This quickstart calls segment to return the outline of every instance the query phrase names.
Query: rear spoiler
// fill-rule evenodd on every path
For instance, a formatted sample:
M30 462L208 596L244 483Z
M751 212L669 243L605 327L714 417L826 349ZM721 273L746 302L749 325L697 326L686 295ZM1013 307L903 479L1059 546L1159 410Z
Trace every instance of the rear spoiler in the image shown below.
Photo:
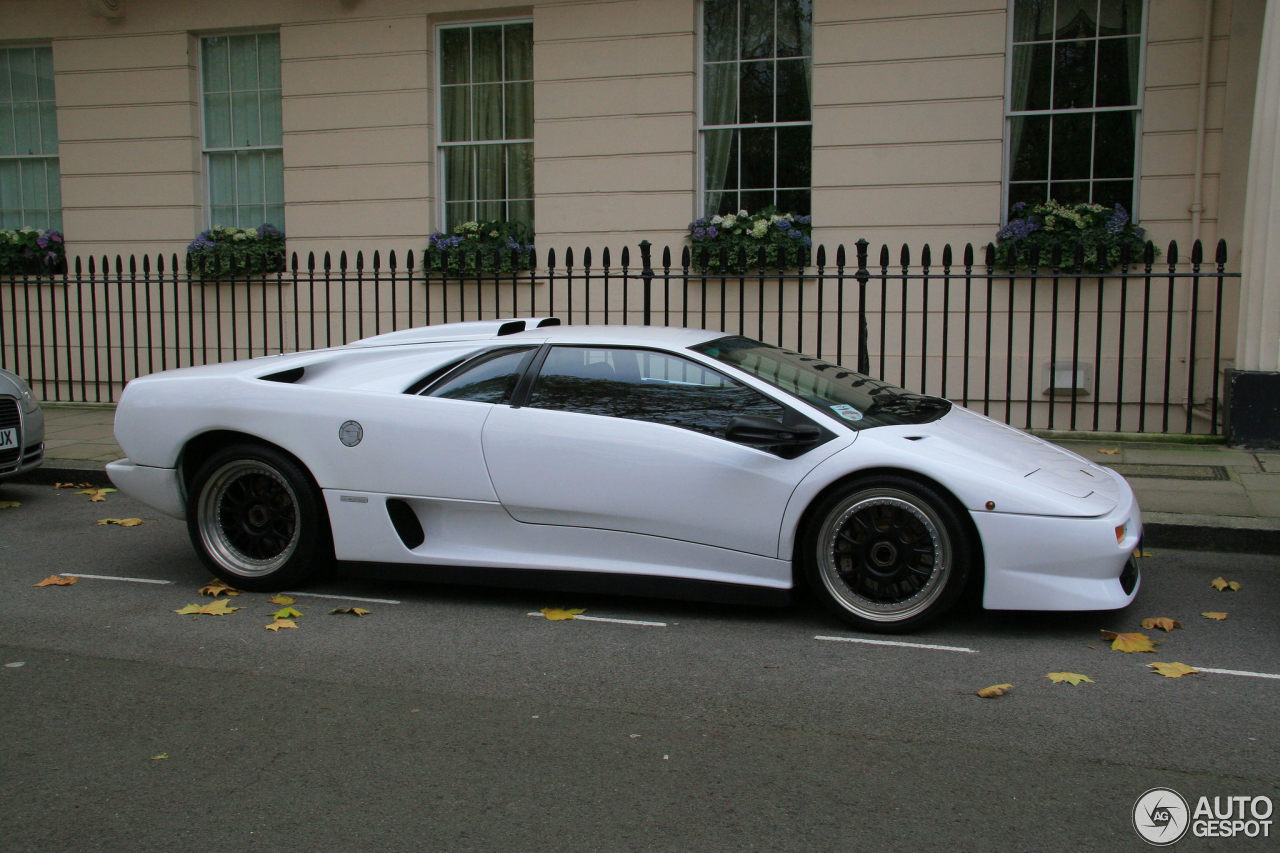
M472 321L419 327L392 332L361 339L346 346L351 347L368 347L482 339L500 337L538 328L561 326L561 320L556 317L533 317L504 320Z

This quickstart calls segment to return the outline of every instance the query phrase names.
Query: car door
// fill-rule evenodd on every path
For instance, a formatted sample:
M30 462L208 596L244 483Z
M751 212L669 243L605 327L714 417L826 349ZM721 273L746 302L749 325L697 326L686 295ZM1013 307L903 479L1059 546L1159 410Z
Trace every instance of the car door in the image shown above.
M728 422L741 415L795 422L800 416L764 394L684 356L653 350L555 345L548 350L521 406L497 406L485 423L482 440L486 463L499 500L513 517L525 523L592 528L671 538L772 557L778 556L780 521L793 489L814 466L849 441L825 432L815 447L790 458L725 439Z

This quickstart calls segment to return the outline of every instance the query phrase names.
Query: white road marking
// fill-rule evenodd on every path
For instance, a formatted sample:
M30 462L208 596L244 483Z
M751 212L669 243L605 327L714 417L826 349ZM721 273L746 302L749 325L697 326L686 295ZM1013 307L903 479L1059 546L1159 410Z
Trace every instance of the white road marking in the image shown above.
M961 647L912 643L896 641L818 635L813 638L822 641L854 643L889 646L964 653L978 653L977 650Z
M289 591L281 594L293 597L313 597L318 598L369 603L393 605L400 605L400 601L394 600L352 596Z
M668 627L668 623L636 620L631 620L618 618L589 616L579 614L572 617L572 620L601 622L648 627ZM541 611L526 614L531 617L545 616Z
M165 585L169 585L174 582L168 580L137 578L120 577L61 572L60 576L69 577L113 581L139 583Z
M1196 666L1195 668L1200 672L1269 679L1280 680L1280 674L1275 674L1246 671L1210 668Z

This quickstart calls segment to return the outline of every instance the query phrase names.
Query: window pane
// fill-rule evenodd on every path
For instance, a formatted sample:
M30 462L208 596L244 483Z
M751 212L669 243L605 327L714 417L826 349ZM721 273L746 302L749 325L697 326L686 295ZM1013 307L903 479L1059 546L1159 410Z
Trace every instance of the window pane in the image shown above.
M533 199L533 147L531 143L519 143L507 146L508 167L508 197L515 199Z
M776 99L776 122L810 121L810 63L805 60L789 60L776 63L777 86Z
M774 121L774 86L772 62L752 62L740 64L740 122L745 124L754 123L769 123Z
M811 212L811 192L808 188L793 190L778 190L775 203L779 210L808 216Z
M509 139L532 138L533 134L533 83L515 83L505 85L505 129L504 138Z
M741 187L746 189L775 187L775 132L773 128L745 129L741 131ZM754 212L757 208L747 207Z
M778 187L809 188L811 184L811 143L812 129L808 126L779 128L777 132L778 147L777 160ZM800 210L796 208L779 205L782 209L792 212L807 213L809 209Z
M774 56L774 0L741 0L741 8L740 57L744 59L754 59Z
M812 0L777 0L777 57L801 56L812 56Z
M202 40L201 60L202 64L202 81L203 91L207 94L213 92L227 92L230 88L230 77L228 47L228 39L224 37L209 37Z
M1096 9L1098 0L1058 0L1056 16L1056 38L1063 39L1093 38L1097 33Z
M245 147L262 145L262 140L258 96L256 91L245 92L237 91L231 94L232 145Z
M20 48L10 50L10 71L11 97L16 102L32 102L38 99L36 80L36 68L33 50Z
M15 153L19 155L41 154L39 136L39 111L35 102L19 102L14 104L12 109L13 113L15 146Z
M507 25L504 35L505 63L505 79L509 81L516 80L532 81L533 77L532 25L528 24Z
M441 84L458 84L470 82L470 30L465 28L441 30L440 38L441 50Z
M1074 41L1056 43L1054 54L1054 86L1053 109L1092 108L1093 102L1095 55L1095 41Z
M206 148L223 148L232 147L230 96L225 94L212 94L206 93L204 99L204 122L205 144Z
M56 116L56 105L51 101L45 101L40 103L38 108L41 146L39 153L53 155L58 154L58 138Z
M12 100L12 92L10 86L10 54L15 51L0 49L0 104L6 104Z
M1011 109L1020 111L1047 110L1051 105L1051 91L1053 68L1053 48L1051 44L1017 45L1012 50L1012 76Z
M1118 203L1122 205L1126 210L1132 210L1133 198L1133 181L1103 181L1095 182L1093 188L1093 201L1106 206L1111 207Z
M1011 183L1009 189L1009 203L1011 208L1020 203L1030 206L1047 200L1048 187L1047 183Z
M474 109L473 120L473 140L498 140L503 139L503 87L500 83L471 86L472 100Z
M1100 16L1100 35L1137 35L1141 33L1143 0L1104 0L1101 5Z
M1092 136L1092 115L1062 115L1053 117L1052 134L1052 151L1050 176L1054 181L1076 179L1087 179L1091 174Z
M1014 0L1014 28L1013 41L1020 42L1049 39L1053 36L1054 0Z
M278 34L259 34L257 41L257 58L258 86L264 90L281 89L280 66L281 62L279 40Z
M488 26L472 28L472 82L500 82L503 78L503 49L502 26Z
M534 350L527 349L504 353L480 362L429 391L427 396L496 404L508 401L525 364Z
M708 0L703 5L704 23L704 58L706 62L728 61L737 59L737 0Z
M1042 180L1048 176L1049 135L1052 119L1048 116L1017 116L1010 119L1011 181Z
M0 160L0 228L15 229L22 227L21 186L21 170L19 161L13 160Z
M1088 181L1079 181L1077 182L1051 182L1050 187L1050 197L1063 204L1072 204L1090 201L1090 190Z
M1140 42L1137 38L1103 40L1099 42L1097 106L1126 106L1137 105L1137 93L1139 53Z
M470 112L470 88L461 86L442 87L440 92L442 120L442 139L447 142L468 141L472 139Z
M1137 112L1110 112L1098 114L1095 122L1094 159L1094 178L1130 178L1134 176L1135 140Z
M477 189L476 198L482 200L500 200L506 197L505 153L502 146L488 145L475 147ZM484 218L500 218L498 217L480 217Z
M229 47L230 89L235 90L258 89L257 35L246 35L244 36L233 36L228 39Z

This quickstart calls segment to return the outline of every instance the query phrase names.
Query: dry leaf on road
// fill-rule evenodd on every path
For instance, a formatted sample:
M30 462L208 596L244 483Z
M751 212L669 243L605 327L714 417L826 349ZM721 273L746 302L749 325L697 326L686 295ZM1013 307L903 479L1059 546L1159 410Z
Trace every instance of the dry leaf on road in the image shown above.
M336 608L330 611L330 615L337 614L342 615L340 614L354 615L360 617L367 615L372 611L363 608L355 607L350 607L348 608Z
M1179 678L1185 675L1194 674L1198 674L1198 670L1183 663L1178 662L1166 663L1162 662L1160 663L1153 663L1148 665L1151 670L1167 678Z
M96 522L97 525L117 525L123 527L136 527L143 523L142 518L108 518L102 519Z
M976 695L982 698L994 698L1005 695L1007 691L1013 689L1013 684L1003 684L993 685L976 691Z
M1103 629L1103 639L1112 641L1111 649L1128 653L1147 652L1156 652L1155 645L1146 635L1139 633L1119 633Z
M1234 581L1228 581L1221 576L1211 581L1211 585L1220 592L1231 591L1239 591L1241 588L1241 584Z
M1228 616L1228 612L1221 612L1211 611L1209 612L1202 612L1201 616L1210 620L1221 621L1225 620Z
M569 609L543 608L540 612L550 621L558 621L573 620L578 615L585 613L585 609Z
M216 616L227 615L241 608L230 606L228 599L219 599L209 604L203 605L190 604L179 610L173 611L181 615L191 615L195 616L206 615L212 615Z
M1175 620L1167 617L1158 617L1156 618L1149 618L1142 620L1141 627L1148 630L1155 629L1159 629L1168 632L1173 630L1182 628L1181 624Z
M275 632L277 632L282 629L297 629L298 627L296 623L291 619L278 619L269 624L264 627L268 630Z
M1073 685L1079 685L1081 682L1094 683L1093 679L1085 675L1071 672L1054 672L1046 674L1046 678L1050 679L1054 683L1067 683Z
M220 579L214 579L199 590L199 594L216 598L220 595L237 596L242 592L230 586Z
M79 579L75 577L66 577L54 574L34 585L37 587L60 586L65 586L75 584Z

